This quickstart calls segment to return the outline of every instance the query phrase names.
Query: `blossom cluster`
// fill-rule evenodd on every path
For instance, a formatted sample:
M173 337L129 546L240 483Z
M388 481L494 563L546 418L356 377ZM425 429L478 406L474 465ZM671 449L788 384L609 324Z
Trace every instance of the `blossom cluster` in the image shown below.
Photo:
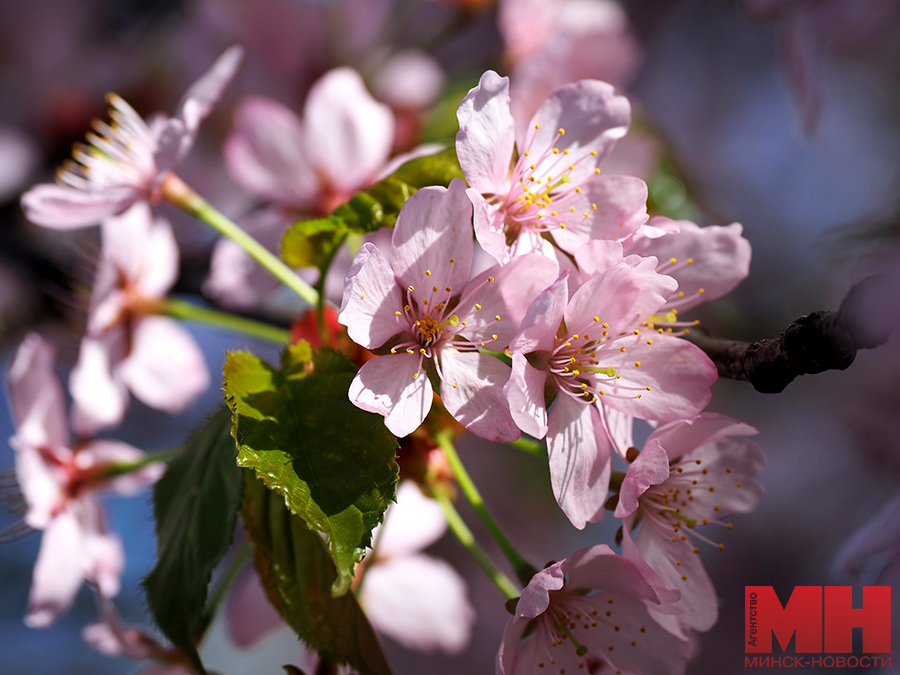
M509 79L488 70L458 106L455 150L463 177L419 189L404 202L391 233L376 233L330 266L344 278L338 320L361 350L347 397L359 408L383 416L386 428L404 443L444 409L467 432L496 443L514 442L523 434L545 443L553 495L574 528L583 529L610 511L621 521L621 555L599 543L538 571L521 591L495 659L498 674L593 671L604 664L617 672L663 675L682 673L692 650L692 632L709 630L717 619L718 598L700 557L702 545L723 546L700 529L732 529L726 518L754 509L762 494L754 478L763 468L762 453L746 438L756 431L737 420L706 411L717 369L701 349L681 338L689 310L726 295L749 273L750 247L739 224L706 227L647 214L648 187L639 176L604 174L603 163L631 125L631 104L608 83L584 78L555 89L527 120L513 117ZM20 346L10 368L9 385L16 426L17 476L28 507L25 523L44 532L26 621L46 627L69 607L83 579L97 591L103 620L87 628L85 638L102 652L165 663L172 673L190 672L191 664L179 652L121 624L110 601L117 593L125 555L96 495L102 491L130 493L157 480L166 468L127 444L95 436L122 423L132 393L144 405L171 414L182 413L210 384L204 356L167 297L178 278L178 250L172 226L152 209L183 188L173 172L239 65L242 50L233 47L185 94L176 117L141 118L122 98L110 96L110 122L99 122L57 177L58 183L35 186L21 200L28 219L47 228L70 229L100 223L102 248L78 359L70 374L71 422L49 343L34 333ZM244 220L244 233L272 252L291 223L301 218L323 216L409 159L436 151L425 146L391 162L395 123L391 109L371 97L358 73L345 66L326 73L310 91L301 119L280 103L257 96L241 102L224 149L225 164L235 181L268 204ZM457 653L467 646L475 619L465 580L450 565L422 551L444 534L448 521L433 497L440 491L419 475L402 477L397 498L357 574L355 592L374 629L410 648ZM238 237L218 243L204 291L221 306L246 310L265 306L279 285L253 262L260 254ZM282 623L252 572L236 584L229 613L234 641L246 647ZM652 431L639 449L634 439L636 419ZM318 286L328 296L327 275Z

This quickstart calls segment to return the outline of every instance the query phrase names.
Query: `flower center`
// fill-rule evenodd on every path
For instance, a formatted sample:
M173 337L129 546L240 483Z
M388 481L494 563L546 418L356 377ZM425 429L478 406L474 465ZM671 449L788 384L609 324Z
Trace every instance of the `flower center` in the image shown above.
M416 321L418 337L419 342L425 346L429 346L440 338L441 334L441 328L437 321L433 319L430 316Z

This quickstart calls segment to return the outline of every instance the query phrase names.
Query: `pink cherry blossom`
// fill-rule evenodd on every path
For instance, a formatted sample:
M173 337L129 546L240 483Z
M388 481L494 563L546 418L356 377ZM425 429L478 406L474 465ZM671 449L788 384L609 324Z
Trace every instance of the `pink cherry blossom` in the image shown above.
M11 406L17 430L10 443L16 452L16 474L27 505L25 524L44 533L34 572L26 624L45 628L70 607L83 579L95 584L102 595L112 597L118 593L124 558L120 539L109 530L103 508L97 497L98 490L129 494L154 481L162 474L163 465L157 463L117 477L108 473L116 464L135 463L145 455L132 446L109 439L95 439L73 444L69 436L64 393L54 370L53 348L37 334L30 334L16 351L8 376Z
M687 311L703 303L718 299L730 293L749 273L751 245L742 235L742 226L736 222L726 226L713 226L701 227L690 221L674 221L658 215L639 229L626 245L626 252L646 257L653 256L660 260L656 270L678 280L678 289L660 310L659 314L677 313Z
M347 326L350 338L367 349L389 349L390 353L365 363L350 386L350 399L361 408L384 415L386 427L398 436L405 436L420 426L432 404L432 387L428 377L431 368L441 383L441 395L447 410L473 433L492 440L509 441L519 437L501 390L509 375L509 367L482 349L502 351L514 335L531 299L551 282L556 273L556 262L540 256L523 256L512 265L491 268L467 282L473 254L472 198L461 180L455 179L448 188L430 187L418 191L404 204L393 232L390 262L377 247L366 243L357 254L346 280L339 322Z
M675 605L682 611L675 618L679 625L699 631L709 630L717 621L718 597L700 559L696 540L712 542L695 528L716 525L730 528L723 520L732 514L747 512L755 508L762 495L762 487L752 479L764 469L764 459L758 448L743 437L758 433L751 427L726 416L710 413L703 413L692 419L673 422L660 427L650 435L643 449L630 465L621 487L615 515L624 519L625 556L640 564L642 560L651 567L665 586L680 592L681 598ZM639 523L640 528L633 542L630 533Z
M615 554L605 544L579 550L568 559L551 565L536 574L522 593L513 616L507 623L498 655L496 671L498 675L535 675L552 672L581 673L602 665L610 667L610 672L640 673L644 675L676 675L684 672L690 649L688 643L667 631L649 615L647 605L657 606L666 601L634 564ZM531 635L524 637L532 624L534 628Z
M468 645L476 616L468 597L467 583L448 562L420 552L442 537L448 527L440 506L434 500L424 496L414 482L404 480L397 489L397 502L387 510L384 524L372 534L375 545L374 558L368 559L359 590L359 598L372 625L380 634L390 637L409 649L426 652L439 651L450 654L459 653Z
M70 389L74 402L74 424L80 432L87 433L119 423L127 407L129 390L146 405L173 414L181 412L209 385L209 375L203 355L190 333L173 319L152 314L178 276L178 250L169 224L163 219L153 219L147 202L138 202L122 215L109 218L102 228L102 251L93 292L86 334L82 341L78 361L71 374Z
M186 156L194 142L201 122L210 112L234 74L242 58L243 50L235 45L224 52L211 69L189 88L182 100L177 117L156 116L147 122L122 98L114 94L108 96L111 123L95 120L93 132L87 135L88 145L77 145L71 160L58 171L56 184L38 184L23 195L22 206L27 217L37 224L57 229L69 229L91 225L122 213L137 202L155 200L157 188L167 173Z
M99 595L97 599L101 614L101 619L85 627L82 631L82 636L86 643L99 652L107 656L118 658L124 657L144 661L154 661L152 665L140 671L138 675L190 675L195 672L189 662L177 649L165 647L150 635L141 630L124 624L111 601Z
M312 86L307 97L302 120L286 107L271 99L260 97L246 98L235 111L235 130L225 143L224 152L226 167L233 178L253 194L273 203L245 221L246 230L272 251L277 251L284 233L290 225L308 214L326 215L357 191L365 188L377 179L388 161L394 137L394 118L389 108L373 99L357 71L344 67L329 71ZM222 239L216 244L211 261L211 272L203 290L219 302L232 307L245 308L256 306L278 288L278 283L230 239Z
M505 388L513 418L522 430L537 438L547 437L551 482L558 502L576 528L601 519L611 470L610 437L612 426L623 424L622 415L665 421L690 417L703 410L710 398L710 387L717 377L715 367L700 349L676 337L647 329L644 325L676 287L676 281L655 271L655 259L621 260L587 279L570 298L566 272L530 306L520 330L509 346L513 358L512 375ZM611 413L620 417L612 425L605 420ZM627 432L616 431L617 439Z
M457 114L461 126L455 143L462 170L470 186L484 197L488 209L476 210L475 231L481 245L502 264L517 255L534 251L553 256L555 247L572 254L587 239L623 239L646 221L647 186L635 177L601 175L599 164L620 137L625 136L632 114L627 99L614 94L613 86L594 80L584 80L560 87L543 103L524 131L518 133L510 111L509 80L489 70L461 102ZM519 158L510 170L513 157Z

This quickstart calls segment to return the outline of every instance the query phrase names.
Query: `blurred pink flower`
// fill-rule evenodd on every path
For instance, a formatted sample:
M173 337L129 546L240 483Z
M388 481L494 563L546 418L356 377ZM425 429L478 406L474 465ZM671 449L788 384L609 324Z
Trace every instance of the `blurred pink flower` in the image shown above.
M655 271L655 259L623 258L616 262L616 255L594 260L594 273L569 297L567 272L533 302L509 348L512 354L512 375L504 388L512 415L519 428L537 438L547 437L551 481L557 501L572 523L579 529L602 518L611 469L610 438L621 439L626 434L615 425L631 423L629 417L665 421L692 417L701 411L711 398L709 389L717 377L715 366L699 348L674 336L644 330L645 324L676 288L676 281ZM580 267L583 259L581 250L575 255ZM611 251L619 244L608 242Z
M177 650L163 646L154 638L142 630L123 624L113 604L101 595L97 597L98 603L101 613L101 620L84 627L82 637L88 645L104 655L116 658L124 657L144 661L154 661L153 665L140 671L137 675L192 675L195 671L185 657Z
M643 675L679 675L684 672L690 649L688 643L665 630L648 613L647 605L657 606L668 601L668 596L659 594L651 583L634 564L615 554L605 544L578 550L569 559L551 565L536 574L522 593L513 616L506 626L497 659L497 675L536 675L549 672L586 673L601 665L608 665L611 672L639 673ZM532 625L534 629L531 635L524 637Z
M174 319L153 314L178 276L178 250L169 224L163 219L153 219L148 202L137 203L122 215L108 218L102 227L102 251L92 296L86 335L82 341L78 361L71 374L70 389L74 403L74 425L83 434L119 424L127 407L129 390L146 405L173 414L181 413L209 385L209 375L203 355L190 333Z
M630 31L627 13L616 0L501 0L499 7L499 27L505 43L506 55L512 66L511 103L514 115L521 125L535 113L541 104L553 91L566 84L584 79L596 79L620 86L628 83L637 71L642 59L642 47Z
M118 593L124 558L120 539L109 530L103 508L96 494L101 491L128 495L157 480L164 470L164 465L156 463L116 477L110 471L118 464L131 464L142 460L144 453L130 445L109 439L94 439L73 444L69 436L64 393L54 370L53 348L37 334L30 334L16 351L8 376L10 402L17 429L10 442L16 453L16 473L27 507L24 523L44 533L34 572L26 623L35 627L46 627L70 607L83 579L95 584L103 596L112 597Z
M519 436L501 391L510 374L508 365L480 349L502 350L513 337L531 299L551 282L556 272L555 261L539 256L523 256L513 264L489 269L467 283L473 255L472 218L472 195L461 179L453 179L449 188L427 187L415 193L403 206L393 232L390 262L373 244L366 244L358 251L347 277L339 321L348 327L349 337L368 350L389 346L391 353L366 362L350 386L350 399L360 408L384 415L387 428L400 437L411 433L423 422L432 402L432 389L425 365L427 358L441 383L441 396L448 411L474 434L494 441L511 441Z
M388 161L394 136L394 119L390 109L374 100L368 92L359 74L349 68L339 68L329 72L314 84L307 97L302 120L282 104L267 98L253 97L244 100L235 112L235 129L223 147L226 165L232 177L249 191L272 204L246 221L246 230L272 251L276 251L288 226L308 214L326 215L356 192L374 182ZM231 307L246 308L259 304L280 285L231 240L222 238L213 251L210 273L203 290L219 302Z
M73 152L74 161L65 164L57 173L57 184L41 184L33 187L22 196L22 206L27 217L37 224L58 229L68 229L91 225L122 213L137 202L154 200L157 187L167 172L183 159L193 145L201 121L207 116L236 71L242 57L242 48L235 46L226 51L206 74L191 86L182 99L177 117L155 116L147 124L128 103L115 94L109 95L111 125L97 120L94 124L95 131L86 135L90 145L78 145Z
M524 130L517 130L510 110L509 81L488 70L460 104L457 114L460 126L455 142L462 170L469 184L485 200L486 210L476 209L475 230L478 242L502 264L518 254L538 252L555 258L554 245L544 237L550 236L557 247L570 254L589 239L623 239L646 221L647 185L637 177L600 175L599 164L620 137L624 136L630 121L630 105L624 97L615 95L612 86L592 79L562 86L545 101ZM518 158L511 170L511 159Z
M660 427L650 435L641 452L631 463L622 484L615 516L624 519L624 555L639 565L648 564L666 587L680 592L682 598L674 604L682 612L669 619L686 628L701 631L709 630L718 619L718 601L715 590L705 570L692 537L712 543L706 537L696 532L695 527L709 525L726 526L723 519L735 513L750 512L762 497L762 487L752 479L764 469L765 462L761 451L746 439L734 437L757 434L755 429L732 418L712 413L703 413L692 419L673 422ZM633 542L629 532L639 524L640 528Z

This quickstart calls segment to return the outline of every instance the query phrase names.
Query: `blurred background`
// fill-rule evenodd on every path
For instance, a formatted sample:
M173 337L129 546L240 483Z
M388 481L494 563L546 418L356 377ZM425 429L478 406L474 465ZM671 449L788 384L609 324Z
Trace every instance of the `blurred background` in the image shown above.
M63 374L75 361L99 244L96 228L61 233L31 225L22 214L18 195L31 184L47 181L105 107L103 94L114 90L144 115L174 108L182 92L230 44L246 47L244 64L179 173L214 205L238 222L259 204L226 173L220 149L232 126L232 109L244 96L265 94L301 114L307 89L323 74L339 64L358 69L374 97L391 107L396 117L395 153L425 142L453 143L456 105L487 67L511 76L514 112L527 118L556 86L586 77L608 80L633 101L633 129L608 159L604 172L636 174L650 183L651 212L713 224L741 223L754 251L749 277L732 295L705 307L695 315L714 336L747 340L776 337L790 321L815 310L836 310L849 289L864 277L900 265L900 0L497 0L6 0L0 6L0 349L4 362L27 330L38 330L56 344ZM900 490L900 337L860 354L848 370L800 378L779 395L759 395L745 382L719 381L710 408L755 425L769 467L760 478L767 495L756 512L734 518L734 530L719 536L726 550L702 552L721 600L720 622L700 640L689 674L717 675L743 672L743 586L772 585L784 601L795 585L874 584L881 571L877 559L852 578L837 563L843 545ZM22 622L40 534L20 535L14 497L0 519L6 542L0 545L0 674L116 674L136 671L140 665L99 656L82 643L79 631L97 615L90 593L84 588L74 609L47 631L28 630ZM613 542L613 518L577 532L554 505L545 461L467 436L459 448L486 500L515 543L536 565L562 558L583 545ZM386 639L384 648L399 673L490 673L506 615L500 597L449 535L432 547L465 575L479 616L470 648L456 657L416 654ZM139 583L153 564L155 550L149 495L109 501L113 527L123 536L128 563L117 605L128 623L149 626ZM237 651L217 623L202 652L210 667L225 675L280 672L282 663L302 663L302 648L287 630L249 652ZM175 446L221 399L213 388L184 417L168 418L133 403L118 437L148 451ZM175 293L200 298L215 238L211 230L163 206L181 246L181 275ZM274 348L216 330L192 328L216 374L228 349L246 347L274 359ZM900 315L900 287L872 309L873 321ZM0 472L12 476L13 452L5 443L0 448ZM295 307L273 304L268 315L288 325ZM0 436L14 433L7 410L0 414Z

